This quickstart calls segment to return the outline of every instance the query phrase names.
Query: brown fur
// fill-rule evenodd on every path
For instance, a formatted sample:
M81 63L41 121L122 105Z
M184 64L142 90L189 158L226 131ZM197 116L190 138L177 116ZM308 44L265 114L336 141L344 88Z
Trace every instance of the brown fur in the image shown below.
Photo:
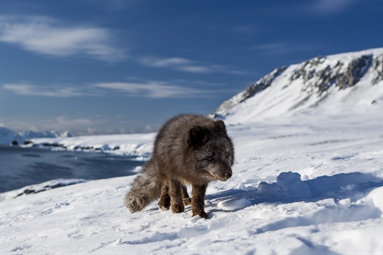
M234 161L234 149L231 140L228 136L224 122L219 120L215 121L209 118L197 115L187 114L183 114L175 117L166 122L157 135L154 145L153 153L151 158L144 168L142 172L134 181L131 189L125 198L125 204L130 210L133 213L141 210L151 202L156 199L160 198L158 204L161 209L168 210L170 207L174 213L178 213L183 212L185 206L191 204L193 216L198 215L203 218L207 218L207 214L204 210L204 202L206 190L208 183L215 180L225 181L231 177L232 173L231 167ZM190 200L185 184L192 184L192 197Z

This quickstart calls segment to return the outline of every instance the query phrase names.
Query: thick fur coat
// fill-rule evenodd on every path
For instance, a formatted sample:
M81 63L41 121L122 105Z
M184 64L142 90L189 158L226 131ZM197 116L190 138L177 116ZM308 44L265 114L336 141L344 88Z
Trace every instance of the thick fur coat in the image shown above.
M215 180L226 181L232 176L232 171L231 167L234 161L234 150L232 142L227 133L224 122L220 120L215 120L202 116L190 114L183 114L172 118L163 125L156 137L152 157L145 165L141 173L134 181L130 190L125 197L125 204L130 210L133 213L141 210L151 202L159 198L158 206L167 211L170 207L174 213L179 213L184 211L184 206L191 204L193 216L198 215L203 218L207 218L207 214L204 210L204 202L206 190L208 183ZM187 183L192 185L192 196L190 199L186 188Z

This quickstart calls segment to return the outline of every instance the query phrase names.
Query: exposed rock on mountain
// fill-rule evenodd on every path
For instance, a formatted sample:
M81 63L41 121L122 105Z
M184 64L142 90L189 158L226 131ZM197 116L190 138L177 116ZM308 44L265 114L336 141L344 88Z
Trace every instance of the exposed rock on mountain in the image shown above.
M231 100L228 100L221 104L217 111L221 109L229 108L239 103L240 103L262 91L270 86L275 79L282 73L286 70L287 66L283 67L280 67L276 69L269 74L265 76L257 82L248 87L247 89L233 97Z
M361 113L370 110L372 105L381 107L383 103L383 48L333 55L325 57L319 56L301 63L275 69L275 70L233 97L220 105L215 114L222 116L228 116L235 113L254 120L289 115L300 112L317 110L321 112L335 113L339 111L355 111Z

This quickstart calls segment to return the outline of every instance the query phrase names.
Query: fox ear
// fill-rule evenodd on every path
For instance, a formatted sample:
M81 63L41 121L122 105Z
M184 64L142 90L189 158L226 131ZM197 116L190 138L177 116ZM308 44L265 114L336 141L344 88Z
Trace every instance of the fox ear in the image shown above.
M209 138L209 134L207 129L200 126L194 126L189 130L189 134L188 141L189 146L197 147L202 145L206 143L207 142Z
M215 120L215 128L217 132L218 130L218 132L223 134L227 134L225 123L221 120L217 120L216 122Z

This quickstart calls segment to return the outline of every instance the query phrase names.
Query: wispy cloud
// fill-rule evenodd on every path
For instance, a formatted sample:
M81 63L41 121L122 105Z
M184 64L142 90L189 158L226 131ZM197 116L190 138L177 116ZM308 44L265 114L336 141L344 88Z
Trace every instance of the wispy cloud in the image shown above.
M52 18L37 16L28 16L24 17L14 16L0 16L0 22L1 26L0 35L0 42L17 45L26 50L41 54L60 57L76 55L86 55L101 60L111 62L117 62L126 58L126 50L113 46L112 34L107 30L102 28L87 26L74 26L63 24L59 21Z
M86 118L69 118L65 116L60 116L55 118L54 123L57 126L68 128L76 127L76 128L85 126L88 127L93 125L94 123L95 122L91 120Z
M154 98L186 98L206 96L208 92L204 90L194 89L194 88L178 86L170 84L163 82L154 82L140 83L118 82L113 82L109 83L101 83L95 84L96 87L111 90L122 92L126 93L131 96L136 96Z
M71 134L82 135L87 135L97 133L97 129L96 131L94 127L103 123L103 121L99 119L94 116L92 119L84 117L72 116L67 116L63 115L46 119L42 119L39 121L39 125L38 129L42 130L46 129L59 131L61 132L70 130Z
M161 68L168 68L181 71L193 73L223 73L238 74L242 74L246 72L237 70L221 65L212 65L202 64L195 61L184 58L177 57L169 58L147 57L143 57L139 59L139 63L145 66Z
M193 62L187 59L174 57L175 58L165 58L163 59L151 57L144 57L140 59L141 64L148 66L157 67L170 67L185 66L193 64L191 63Z
M301 45L282 42L270 42L272 43L268 43L255 45L253 47L254 50L260 51L263 53L271 54L276 55L292 53L299 52L307 51L311 51L316 49L319 47L319 43L318 45Z
M291 50L291 48L289 48L287 44L278 42L276 43L271 43L259 44L254 46L254 49L274 54L278 54L285 53Z
M69 97L89 95L83 88L71 86L59 86L55 85L47 86L42 86L26 84L18 83L8 83L10 84L5 84L1 87L5 90L13 93L18 95L31 96L56 97Z
M248 35L257 34L260 30L259 26L257 25L251 24L248 24L244 25L236 26L230 29L230 28L228 29L236 33L241 34Z
M28 96L54 97L61 98L84 96L100 96L115 92L124 93L124 95L134 97L159 98L185 98L202 97L210 95L212 91L188 87L181 83L171 84L167 82L155 81L151 81L147 82L110 82L81 85L71 85L67 86L59 85L54 85L42 86L19 83L14 83L4 84L2 87L3 91L7 91L17 95Z
M309 8L312 12L320 14L335 14L341 12L345 10L350 6L355 3L355 0L316 0Z

